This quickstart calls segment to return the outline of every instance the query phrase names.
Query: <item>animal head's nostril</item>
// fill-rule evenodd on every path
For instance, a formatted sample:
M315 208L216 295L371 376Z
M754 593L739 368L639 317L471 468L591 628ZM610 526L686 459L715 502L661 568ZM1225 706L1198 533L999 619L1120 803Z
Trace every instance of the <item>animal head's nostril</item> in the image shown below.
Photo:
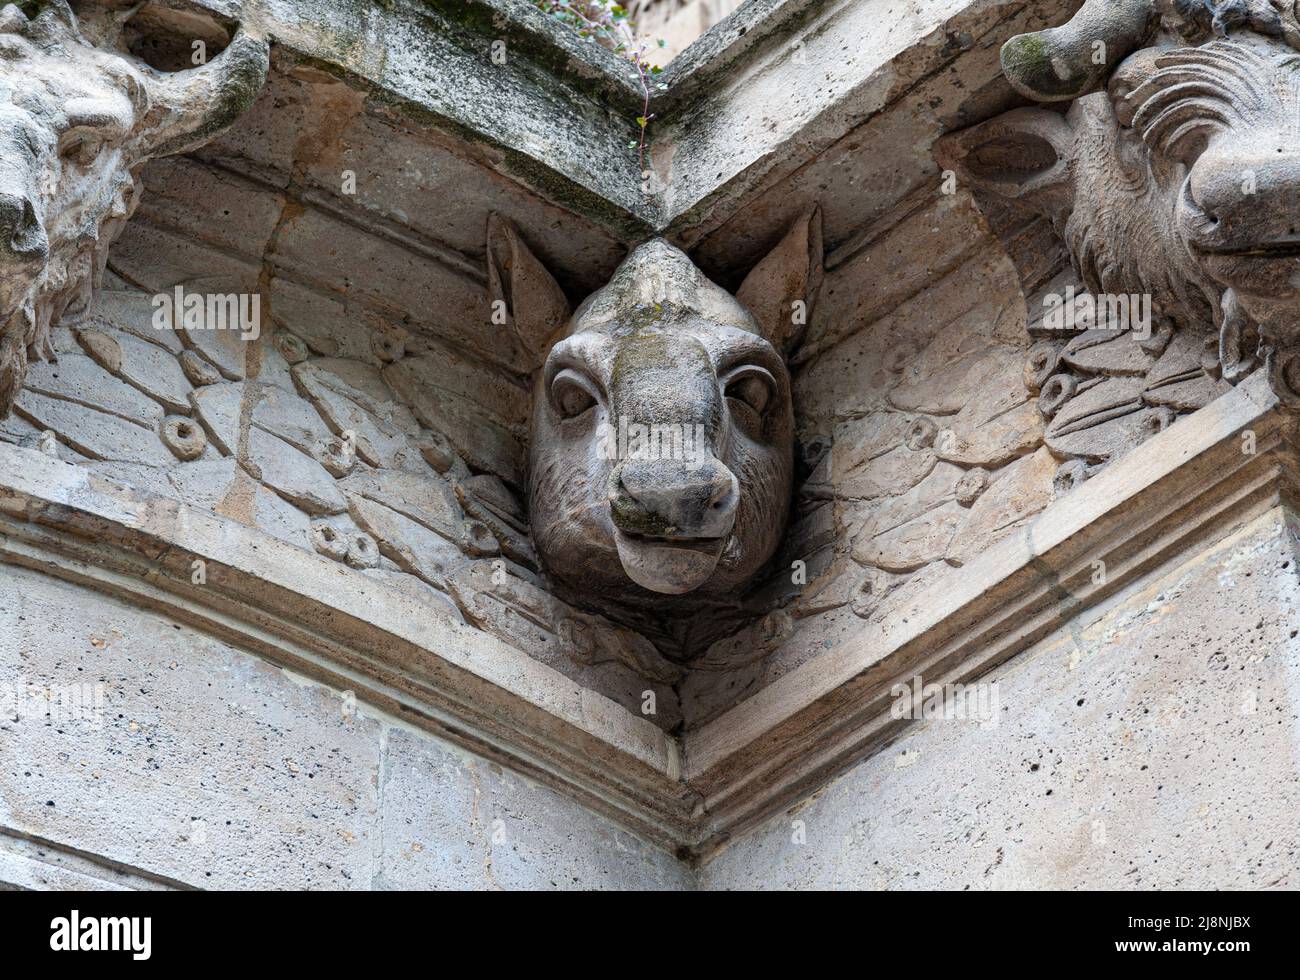
M725 511L735 506L737 494L734 479L730 473L724 470L713 477L713 493L710 503L710 508L715 511Z

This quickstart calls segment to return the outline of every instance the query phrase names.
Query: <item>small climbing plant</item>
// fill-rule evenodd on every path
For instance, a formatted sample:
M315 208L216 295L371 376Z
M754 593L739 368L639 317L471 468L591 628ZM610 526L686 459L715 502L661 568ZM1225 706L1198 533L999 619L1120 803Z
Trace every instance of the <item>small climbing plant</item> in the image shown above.
M551 18L570 27L588 42L598 44L630 61L636 69L643 94L643 111L636 119L639 130L639 139L629 143L629 148L638 150L639 170L645 173L645 152L647 129L654 116L649 110L652 92L666 90L667 86L658 80L663 69L647 61L647 53L655 47L665 47L665 40L652 41L638 38L628 12L624 5L608 0L533 0L534 4Z

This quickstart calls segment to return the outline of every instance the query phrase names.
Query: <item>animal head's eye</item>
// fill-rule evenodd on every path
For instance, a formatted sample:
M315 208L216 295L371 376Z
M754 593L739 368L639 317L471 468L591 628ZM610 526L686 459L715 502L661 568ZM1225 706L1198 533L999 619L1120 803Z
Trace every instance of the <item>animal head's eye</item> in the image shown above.
M1210 133L1206 127L1188 127L1184 130L1177 133L1171 138L1167 152L1170 157L1180 163L1189 171L1209 147L1210 139Z
M552 405L557 413L564 419L576 418L591 409L597 403L596 394L590 381L573 369L564 369L558 373L551 383L549 394Z
M65 135L60 142L59 153L63 159L72 161L83 166L90 165L98 155L104 144L103 138L92 132L81 130L76 130Z
M764 413L774 397L775 383L768 371L756 366L740 369L727 380L725 390L726 397L741 403L760 416Z

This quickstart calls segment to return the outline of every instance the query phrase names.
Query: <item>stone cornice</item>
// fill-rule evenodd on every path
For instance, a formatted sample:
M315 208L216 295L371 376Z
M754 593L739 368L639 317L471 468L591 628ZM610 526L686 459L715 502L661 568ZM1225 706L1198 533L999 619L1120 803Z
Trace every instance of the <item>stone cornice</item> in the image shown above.
M254 25L273 39L279 52L332 72L414 119L491 150L497 169L550 201L596 221L630 244L658 233L690 246L832 145L900 106L927 80L948 72L974 91L997 82L1001 95L974 108L981 114L998 109L1011 92L998 78L996 49L1010 34L1059 21L1076 5L1070 0L1028 4L1021 0L931 0L905 17L894 16L889 4L856 0L770 0L746 4L687 49L661 77L668 90L653 92L647 160L658 176L647 194L634 150L636 119L643 111L640 83L629 63L550 22L525 0L409 0L391 5L359 4L352 0L243 0L195 0L195 5ZM887 211L934 168L926 147L918 147L907 179L882 172L878 161L863 153L862 182L879 182L877 212ZM805 76L815 79L806 100L790 100L791 90ZM497 39L506 42L506 63L492 64L491 49Z
M1291 421L1259 373L1205 409L1181 420L1042 512L1036 519L965 567L953 569L917 608L906 607L805 665L680 741L506 645L441 617L433 608L349 569L212 514L121 486L35 451L0 444L0 557L163 612L409 720L449 740L551 785L683 856L706 857L730 838L897 737L906 723L890 719L890 688L921 673L929 684L977 678L1173 558L1213 541L1294 492L1295 462ZM192 584L195 560L206 562L206 584ZM1105 565L1103 581L1094 581L1098 561Z

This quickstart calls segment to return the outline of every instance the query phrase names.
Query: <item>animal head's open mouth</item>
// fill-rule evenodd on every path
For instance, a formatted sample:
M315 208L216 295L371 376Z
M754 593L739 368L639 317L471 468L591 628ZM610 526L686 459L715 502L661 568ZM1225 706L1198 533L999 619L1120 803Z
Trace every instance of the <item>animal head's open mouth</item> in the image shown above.
M1300 298L1300 237L1286 236L1264 242L1229 244L1194 243L1191 248L1202 269L1218 283L1233 290L1245 300L1252 298L1293 303Z
M645 588L658 593L676 595L687 593L701 586L713 575L723 551L727 538L693 538L678 536L649 536L626 532L615 527L614 536L619 558L624 570L633 581Z
M1203 256L1242 259L1291 259L1300 258L1300 239L1289 239L1249 245L1205 247L1197 246L1195 250Z
M632 540L649 545L667 547L671 548L676 547L691 550L706 550L712 547L720 547L725 541L725 537L703 537L683 535L652 535L619 530L619 533Z

